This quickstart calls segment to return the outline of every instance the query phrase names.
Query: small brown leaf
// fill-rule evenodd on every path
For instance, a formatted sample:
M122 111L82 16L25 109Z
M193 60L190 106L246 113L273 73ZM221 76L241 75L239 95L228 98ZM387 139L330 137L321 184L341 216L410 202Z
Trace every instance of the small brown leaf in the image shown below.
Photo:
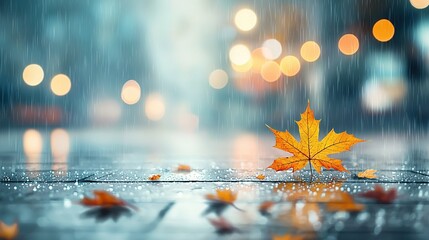
M160 179L161 175L159 174L153 174L155 175L152 175L147 179L151 181L156 181Z
M189 172L191 171L191 167L189 165L181 164L179 166L178 164L177 171L180 172Z
M256 178L260 180L264 180L265 179L265 175L261 174L257 175Z
M373 169L372 169L368 169L362 172L359 172L357 175L358 178L372 179L376 179L378 177L374 174L378 171Z

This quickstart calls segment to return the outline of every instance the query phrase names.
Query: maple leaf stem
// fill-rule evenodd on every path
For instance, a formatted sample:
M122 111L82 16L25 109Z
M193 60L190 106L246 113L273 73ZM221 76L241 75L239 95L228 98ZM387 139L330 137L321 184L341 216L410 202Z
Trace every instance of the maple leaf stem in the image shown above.
M311 162L309 159L310 173L310 182L312 182L313 175L313 171Z

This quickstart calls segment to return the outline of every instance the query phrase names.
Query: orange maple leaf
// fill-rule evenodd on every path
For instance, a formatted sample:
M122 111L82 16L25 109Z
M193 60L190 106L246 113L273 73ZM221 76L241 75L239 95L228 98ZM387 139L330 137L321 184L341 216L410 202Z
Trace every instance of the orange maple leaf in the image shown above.
M292 169L295 171L303 169L308 163L319 173L321 173L321 168L332 169L343 172L349 172L342 164L342 160L331 158L328 155L348 151L354 144L365 141L364 140L357 138L353 135L346 132L336 133L333 129L319 142L319 128L320 120L315 119L313 110L310 107L310 102L308 102L307 108L301 115L301 120L296 122L299 128L300 138L299 143L288 131L282 132L267 126L274 134L276 138L276 142L275 147L293 154L291 157L281 157L274 160L274 162L268 167L278 171L282 171Z
M216 194L208 194L204 197L208 200L222 202L228 204L233 204L235 201L237 197L237 193L235 193L230 190L226 189L227 190L217 189L216 192Z
M19 230L18 225L19 224L15 223L11 225L6 225L4 222L0 221L0 239L11 240L16 238L18 234Z
M93 192L94 198L90 198L85 196L80 202L82 205L87 206L112 207L119 206L124 206L128 205L124 200L120 199L109 193L103 190L94 190Z
M368 169L362 172L359 172L357 175L358 178L375 179L378 177L374 174L378 171L373 169Z

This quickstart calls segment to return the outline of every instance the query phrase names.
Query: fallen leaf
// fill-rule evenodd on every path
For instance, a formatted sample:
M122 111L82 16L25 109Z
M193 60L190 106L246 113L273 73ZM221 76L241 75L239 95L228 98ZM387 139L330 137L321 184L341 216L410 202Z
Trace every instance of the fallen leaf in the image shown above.
M191 167L189 165L181 164L179 166L178 164L177 171L180 172L189 172L191 171Z
M376 179L378 177L374 174L378 171L373 169L372 169L368 169L362 172L359 172L357 175L358 178L372 179Z
M237 197L237 193L235 193L228 189L223 190L221 189L217 189L215 194L206 194L205 198L211 202L207 203L209 204L208 208L203 212L203 215L206 215L212 212L219 216L230 206L234 207L235 208L240 211L244 211L243 210L234 205L234 203Z
M299 235L296 235L287 234L283 235L274 235L272 236L272 240L304 240L304 237Z
M221 217L217 219L208 219L211 224L215 227L217 233L222 235L223 234L228 234L233 233L238 231L238 229L236 228L229 222L224 218Z
M275 204L275 202L271 201L265 201L261 203L258 209L261 215L265 216L269 216L270 215L269 211Z
M159 174L153 174L155 175L152 175L147 179L151 181L156 181L160 179L161 175Z
M386 191L381 185L377 184L374 186L374 190L372 190L362 193L359 194L359 196L366 198L375 200L380 203L386 204L390 204L391 203L396 199L397 195L397 190L394 188L392 188Z
M319 126L320 120L315 120L313 111L310 107L310 102L308 102L307 108L301 115L301 120L296 122L299 128L300 138L299 142L287 131L283 132L275 130L267 125L268 128L272 131L276 138L276 142L275 147L293 154L291 157L281 157L274 160L274 162L268 167L278 171L282 171L290 169L294 171L303 169L308 163L320 174L323 166L326 169L332 169L343 172L349 172L342 164L342 160L331 158L328 155L348 151L354 144L365 141L345 132L337 133L332 129L320 142L319 139Z
M221 189L217 189L216 192L216 194L208 194L205 196L207 200L214 201L216 201L228 204L233 204L235 201L237 197L237 193L235 193L228 189L223 190Z
M90 198L86 196L80 201L80 205L81 204L88 207L100 207L104 208L119 207L129 207L135 210L139 210L136 207L117 197L103 190L94 190L93 192L94 198Z
M265 175L261 174L257 175L256 178L260 180L264 180L265 179Z
M18 234L19 230L18 224L16 223L15 223L11 225L6 225L4 222L0 221L0 239L11 240L16 238Z
M82 205L87 206L99 206L106 207L121 206L125 206L126 202L103 190L94 190L93 192L94 198L90 198L85 196L80 202Z

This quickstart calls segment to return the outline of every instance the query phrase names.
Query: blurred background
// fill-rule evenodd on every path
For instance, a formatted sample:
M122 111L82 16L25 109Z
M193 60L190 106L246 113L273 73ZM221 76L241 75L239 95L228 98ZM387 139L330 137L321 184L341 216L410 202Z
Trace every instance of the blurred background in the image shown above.
M108 0L82 0L76 1L54 0L1 0L0 5L0 138L2 153L17 152L23 156L16 160L38 165L41 159L49 159L64 167L71 151L81 158L87 151L99 156L114 154L119 159L133 159L127 154L135 149L156 158L160 156L224 156L223 152L258 163L262 156L271 156L273 140L264 124L297 133L295 122L309 100L324 133L332 128L368 137L377 143L392 139L389 146L376 146L375 151L384 147L383 160L395 156L403 164L411 151L413 159L429 146L420 136L426 135L429 117L429 0L332 0L328 1L296 0L281 1L179 0L118 1ZM369 155L370 150L366 148L357 153ZM402 144L404 155L396 154ZM261 140L261 135L267 135L267 140ZM411 166L422 164L419 160Z

